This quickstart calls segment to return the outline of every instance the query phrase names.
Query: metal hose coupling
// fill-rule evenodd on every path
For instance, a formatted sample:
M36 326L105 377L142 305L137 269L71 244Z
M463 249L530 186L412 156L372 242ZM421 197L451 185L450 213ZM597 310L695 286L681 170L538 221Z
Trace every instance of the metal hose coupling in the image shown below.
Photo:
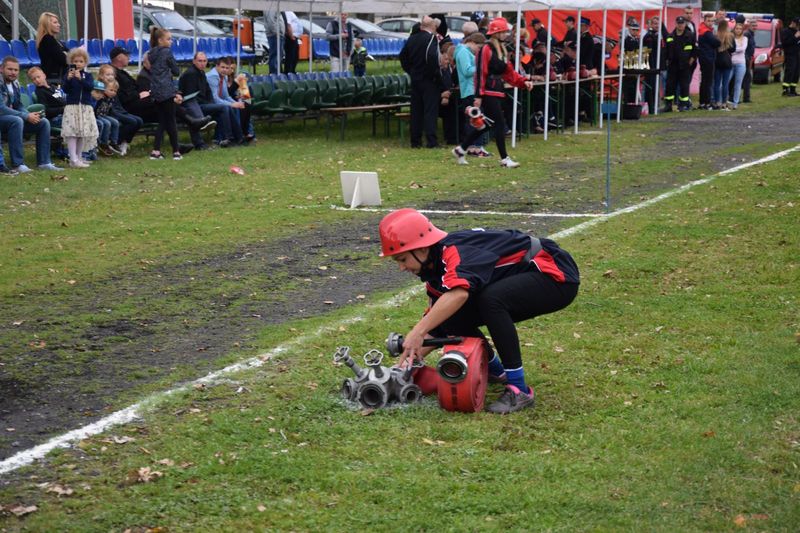
M467 360L463 354L457 351L449 351L440 358L437 364L437 371L442 379L450 383L458 383L462 381L466 378L468 370Z
M364 354L365 369L358 366L350 355L350 347L338 347L333 358L335 363L344 364L354 372L356 378L347 378L343 381L340 392L343 399L350 401L358 402L363 408L374 409L381 408L393 403L414 403L420 401L423 395L421 390L413 381L412 374L414 368L419 365L403 368L394 367L388 368L381 365L384 355L381 351L373 349Z

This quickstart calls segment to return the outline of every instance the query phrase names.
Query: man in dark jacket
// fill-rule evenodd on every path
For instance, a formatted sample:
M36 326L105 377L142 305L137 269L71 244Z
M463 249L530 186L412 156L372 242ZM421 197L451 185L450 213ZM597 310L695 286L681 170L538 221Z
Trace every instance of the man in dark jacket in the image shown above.
M589 30L591 22L589 18L581 17L580 30L580 49L579 66L585 66L587 70L591 70L595 68L594 61L594 49L595 45L594 38Z
M798 96L797 90L799 61L800 57L800 17L796 17L791 22L788 27L781 32L781 43L784 53L783 94L783 96Z
M439 50L435 21L430 16L424 16L420 24L420 32L409 37L399 55L402 68L411 77L411 97L410 138L412 148L421 147L423 129L426 136L426 147L431 148L438 147L437 134L437 120L440 95L439 84L440 73Z
M743 99L743 103L751 103L751 89L753 69L753 62L755 50L755 32L757 28L757 21L753 19L744 24L746 29L744 34L748 39L748 45L745 52L746 70L742 83Z
M226 139L230 137L230 132L226 133L225 119L228 118L228 106L215 103L205 72L207 65L207 55L203 52L196 52L191 65L186 69L179 79L179 91L186 97L196 93L195 97L183 101L182 106L190 116L204 120L207 116L213 119L213 124L209 123L203 129L210 127L219 123L223 131L221 136ZM202 150L208 148L201 135L197 129L190 129L190 136L195 148Z
M678 111L685 111L691 109L691 101L689 95L689 87L696 60L697 53L694 34L687 27L687 20L682 16L677 16L676 21L676 28L669 35L666 40L666 45L668 69L664 112L671 112L673 103L675 99L676 88L680 85L680 95L678 105Z
M664 44L668 35L666 28L661 22L659 16L654 16L648 20L648 30L643 39L643 46L650 50L649 61L649 69L658 71L647 75L645 79L645 99L648 104L648 108L651 113L655 110L660 98L660 89L664 86L660 79L662 72L666 70L666 52Z
M117 97L125 110L132 114L140 117L146 122L157 122L158 118L155 113L155 109L150 100L141 96L135 79L127 72L126 68L129 63L129 56L127 50L120 48L113 48L110 55L111 63L115 70L115 76L119 86Z
M349 60L352 49L352 41L353 37L350 25L347 22L347 13L341 13L341 17L340 21L335 18L328 23L326 27L327 40L331 43L329 44L331 67L331 72L347 72L349 69ZM340 41L342 46L340 51Z
M706 13L699 28L697 53L699 61L701 74L700 91L699 95L700 109L712 109L712 91L717 51L721 44L714 31L714 15L711 13Z
M564 47L568 46L571 43L577 43L577 33L575 27L575 19L573 16L569 16L564 19L564 21L567 29L563 38L560 44Z

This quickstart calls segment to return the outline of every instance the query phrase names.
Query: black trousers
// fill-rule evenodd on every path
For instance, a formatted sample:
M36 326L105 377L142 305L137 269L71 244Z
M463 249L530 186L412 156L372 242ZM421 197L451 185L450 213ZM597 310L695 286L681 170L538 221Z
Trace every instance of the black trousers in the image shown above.
M645 76L644 94L645 100L648 104L649 113L653 114L656 107L660 100L660 94L656 94L662 90L664 86L660 86L661 83L660 79L660 73L650 74Z
M798 75L800 72L798 68L798 54L786 54L784 61L784 70L783 87L792 86L796 87L798 80Z
M494 125L492 127L500 158L504 159L508 156L505 143L505 122L502 104L503 98L491 96L483 96L481 108L485 116L494 121ZM460 147L464 150L475 143L480 136L488 129L486 128L480 131L473 129L461 143Z
M557 282L549 276L538 271L530 271L511 276L490 284L481 291L471 295L463 307L430 334L437 336L456 336L485 337L478 327L486 326L501 360L505 368L513 369L522 367L521 351L515 323L530 319L537 316L554 312L566 307L576 298L579 284Z
M671 65L668 70L666 85L665 98L669 105L673 104L675 99L675 92L677 87L680 87L680 102L689 102L689 89L691 78L694 69L691 65L680 69L677 65Z
M158 125L154 137L154 151L160 151L165 130L169 137L173 152L179 152L178 134L176 120L176 106L173 99L171 98L155 104L158 116Z
M715 62L710 60L700 58L701 79L699 93L699 101L700 105L709 105L712 103L713 95L713 87L715 67Z
M299 59L299 40L287 37L285 37L284 44L285 55L284 58L284 73L296 73L296 69Z
M458 120L462 120L457 115L459 106L454 96L453 100L449 100L447 105L443 105L440 101L439 110L439 115L442 120L443 131L446 145L454 145L458 143Z
M422 147L422 135L424 130L427 147L434 147L438 146L437 135L437 124L440 93L437 83L430 80L412 81L411 85L410 120L410 138L412 147Z

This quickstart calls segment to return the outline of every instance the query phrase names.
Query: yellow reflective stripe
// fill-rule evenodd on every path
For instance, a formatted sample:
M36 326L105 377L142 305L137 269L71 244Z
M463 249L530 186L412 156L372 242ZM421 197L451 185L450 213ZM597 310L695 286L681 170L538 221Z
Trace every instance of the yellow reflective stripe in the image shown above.
M666 40L666 42L673 42L674 38L670 37L669 36Z
M693 49L693 45L689 44L690 45L685 45L683 48L684 51L689 51Z
M675 96L673 95L671 96L665 96L664 99L667 100L674 100Z

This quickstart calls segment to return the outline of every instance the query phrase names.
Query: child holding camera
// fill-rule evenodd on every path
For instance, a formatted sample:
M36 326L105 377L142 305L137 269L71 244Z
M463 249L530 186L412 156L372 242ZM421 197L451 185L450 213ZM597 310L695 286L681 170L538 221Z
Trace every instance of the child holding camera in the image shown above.
M66 103L63 114L61 134L66 140L69 153L70 167L77 168L86 168L90 165L82 159L81 153L92 149L97 145L98 130L92 105L92 98L91 94L94 81L92 75L84 70L89 60L87 52L80 48L73 48L68 55L69 69L62 86L66 97Z

